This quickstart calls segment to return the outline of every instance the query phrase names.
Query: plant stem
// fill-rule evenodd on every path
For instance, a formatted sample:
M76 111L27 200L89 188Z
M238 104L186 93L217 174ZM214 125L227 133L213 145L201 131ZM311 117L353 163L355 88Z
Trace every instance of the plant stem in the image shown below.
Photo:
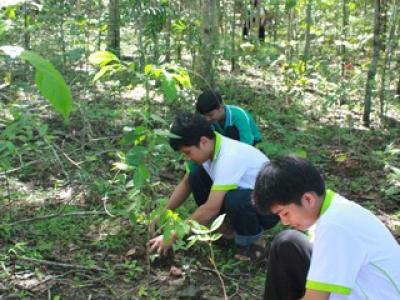
M224 299L227 300L228 298L226 293L226 289L225 286L224 281L220 273L217 268L216 264L215 263L215 257L214 252L212 247L212 243L211 241L207 244L209 244L210 252L210 261L220 281L224 296Z

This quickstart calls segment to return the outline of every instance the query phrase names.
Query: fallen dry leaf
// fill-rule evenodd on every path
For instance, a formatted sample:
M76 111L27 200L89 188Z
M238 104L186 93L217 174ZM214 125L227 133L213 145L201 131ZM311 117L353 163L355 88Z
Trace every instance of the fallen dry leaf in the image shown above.
M127 257L131 257L135 256L136 252L136 248L134 247L130 249L125 255Z
M179 268L174 266L171 266L169 274L172 276L177 277L178 277L182 276L184 272L183 273L182 269Z

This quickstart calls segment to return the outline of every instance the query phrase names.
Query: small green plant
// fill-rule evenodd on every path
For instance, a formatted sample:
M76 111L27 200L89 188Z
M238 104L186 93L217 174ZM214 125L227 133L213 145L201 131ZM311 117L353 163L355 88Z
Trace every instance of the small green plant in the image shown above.
M197 241L205 242L208 244L210 251L210 255L209 260L215 271L219 279L224 295L224 299L228 299L226 292L225 284L223 279L218 269L216 264L214 251L212 243L221 238L222 234L216 231L223 223L225 218L225 214L222 214L214 220L209 228L196 222L197 221L190 220L190 228L193 233L193 235L188 238L189 241L188 248L195 244Z

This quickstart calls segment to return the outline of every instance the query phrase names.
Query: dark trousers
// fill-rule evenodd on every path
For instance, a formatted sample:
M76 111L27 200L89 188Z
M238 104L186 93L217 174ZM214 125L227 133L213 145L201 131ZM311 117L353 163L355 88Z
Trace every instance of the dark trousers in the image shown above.
M278 216L272 214L266 215L262 215L258 213L252 203L251 198L252 190L248 189L239 189L228 191L224 199L224 204L221 213L225 213L230 223L237 234L247 236L251 236L256 235L267 229L271 228L276 225L279 220ZM202 205L207 201L212 185L212 181L208 174L202 166L198 166L196 170L190 173L189 178L190 187L194 198L198 206Z
M285 230L276 236L272 243L268 261L267 276L265 285L264 300L297 300L302 298L305 293L305 287L307 274L310 266L310 262L312 251L312 245L304 234L295 230Z

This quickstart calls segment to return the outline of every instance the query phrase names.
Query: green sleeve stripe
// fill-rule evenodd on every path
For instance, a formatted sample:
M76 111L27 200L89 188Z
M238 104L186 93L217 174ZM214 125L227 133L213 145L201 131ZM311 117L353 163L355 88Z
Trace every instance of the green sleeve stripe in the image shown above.
M211 191L225 191L237 189L238 186L233 184L229 185L214 185L211 187Z
M350 288L343 286L325 283L312 281L307 281L306 284L306 288L308 289L326 292L328 292L346 295L350 295L351 293L351 288Z

